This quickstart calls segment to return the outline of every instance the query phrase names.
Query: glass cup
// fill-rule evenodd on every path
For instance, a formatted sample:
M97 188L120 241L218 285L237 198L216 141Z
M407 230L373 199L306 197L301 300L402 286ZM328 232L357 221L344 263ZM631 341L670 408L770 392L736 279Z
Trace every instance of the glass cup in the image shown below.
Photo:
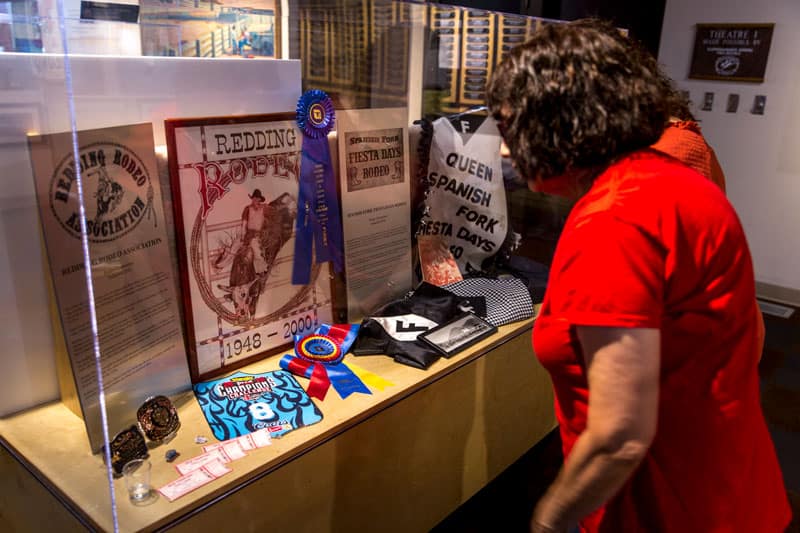
M152 488L150 483L151 463L146 459L134 459L124 465L122 471L125 483L131 502L135 504L142 504L148 502L151 498L153 494Z

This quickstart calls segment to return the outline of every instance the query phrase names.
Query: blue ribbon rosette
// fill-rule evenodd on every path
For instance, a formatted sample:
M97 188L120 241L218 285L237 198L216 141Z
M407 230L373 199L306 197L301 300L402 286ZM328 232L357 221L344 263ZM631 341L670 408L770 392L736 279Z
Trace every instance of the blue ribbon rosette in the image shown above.
M302 154L299 181L298 205L292 283L298 285L309 284L312 260L315 251L317 263L331 261L335 272L343 271L343 239L340 214L336 193L336 186L327 137L335 123L335 111L331 100L327 94L320 90L309 90L300 97L297 104L297 124L303 135Z

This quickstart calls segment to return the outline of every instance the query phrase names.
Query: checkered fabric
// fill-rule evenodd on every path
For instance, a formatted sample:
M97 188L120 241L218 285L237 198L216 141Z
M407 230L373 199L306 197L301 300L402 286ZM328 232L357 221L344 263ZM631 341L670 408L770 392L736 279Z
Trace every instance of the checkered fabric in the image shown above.
M493 325L498 326L532 317L534 312L531 295L524 282L516 278L506 279L495 279L475 277L466 279L442 287L454 294L464 297L484 296L486 303L486 320Z

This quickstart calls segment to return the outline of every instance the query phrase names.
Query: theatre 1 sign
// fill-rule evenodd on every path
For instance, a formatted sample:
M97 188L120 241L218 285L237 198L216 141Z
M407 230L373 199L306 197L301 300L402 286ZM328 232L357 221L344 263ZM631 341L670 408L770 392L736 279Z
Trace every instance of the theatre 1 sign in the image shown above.
M763 82L774 25L770 24L698 24L689 78L754 82Z

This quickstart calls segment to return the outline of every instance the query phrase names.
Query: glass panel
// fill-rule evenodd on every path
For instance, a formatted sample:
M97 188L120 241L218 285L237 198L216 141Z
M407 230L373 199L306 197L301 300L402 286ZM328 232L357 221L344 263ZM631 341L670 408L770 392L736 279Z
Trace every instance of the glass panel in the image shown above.
M543 21L512 15L429 4L383 0L260 2L257 9L241 1L220 3L197 0L144 1L138 5L138 23L128 22L129 7L112 14L98 2L68 3L60 15L57 1L0 1L0 168L7 184L0 196L0 247L8 251L0 263L0 284L5 302L0 342L20 356L4 358L4 386L0 395L0 425L26 456L44 435L69 434L69 445L47 449L57 460L35 463L55 487L77 502L95 501L85 512L89 524L113 530L114 518L101 456L104 422L110 438L136 424L137 409L148 397L162 394L192 404L191 381L209 369L190 353L211 347L216 370L234 369L273 334L281 341L275 354L291 350L292 333L307 333L323 322L357 322L391 298L398 298L423 278L416 242L417 234L450 237L446 248L463 269L471 246L475 264L491 274L528 275L540 287L570 204L529 190L498 152L499 134L485 107L485 85L506 53L534 32ZM298 234L293 221L272 254L267 232L253 237L249 207L291 196L281 212L302 212L299 145L293 144L299 95L314 88L328 93L338 116L330 140L331 170L340 190L345 254L350 254L347 274L314 265L314 289L300 294L291 291ZM152 527L148 512L130 507L123 479L113 481L121 530ZM462 197L465 205L436 228L422 206L433 198L426 191ZM150 443L152 481L158 487L177 477L162 458L169 446ZM36 433L27 433L13 413L43 409ZM186 503L171 504L162 497L151 510L160 521ZM84 261L77 174L81 180L89 262ZM79 487L67 467L73 460L92 467ZM187 297L218 313L209 327ZM261 318L272 315L270 330L256 341L253 332ZM504 212L505 222L479 211L490 204ZM293 184L291 190L261 186L282 177ZM269 144L263 163L248 150ZM95 347L101 356L102 385L95 371ZM459 170L473 180L458 185L451 178ZM97 317L97 337L91 332L90 302ZM103 421L98 392L102 388L108 409ZM522 244L515 248L506 233L519 233ZM245 260L244 275L233 265ZM472 137L486 140L466 148ZM440 136L433 157L432 136ZM182 431L209 433L205 427Z

